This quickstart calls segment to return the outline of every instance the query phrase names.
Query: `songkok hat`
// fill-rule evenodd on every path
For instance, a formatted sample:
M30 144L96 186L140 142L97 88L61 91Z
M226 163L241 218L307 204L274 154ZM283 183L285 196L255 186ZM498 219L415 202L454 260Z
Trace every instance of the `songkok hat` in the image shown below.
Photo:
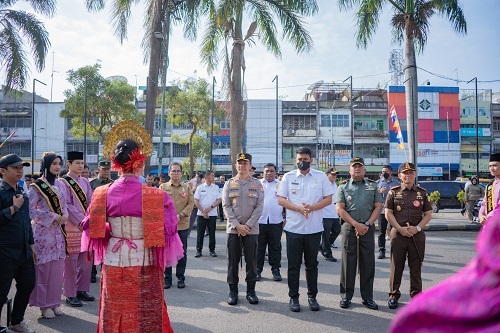
M488 161L493 162L500 162L500 153L495 153L490 155L490 160Z
M83 152L75 151L69 151L67 154L67 160L70 161L79 160L83 160Z

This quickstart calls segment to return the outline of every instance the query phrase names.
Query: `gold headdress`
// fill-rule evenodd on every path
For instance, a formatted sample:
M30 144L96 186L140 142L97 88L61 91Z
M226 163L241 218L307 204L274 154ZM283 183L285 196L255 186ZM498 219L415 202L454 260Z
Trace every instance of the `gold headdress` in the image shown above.
M117 124L112 127L110 131L107 135L104 144L104 149L103 153L104 157L108 157L113 154L115 149L118 142L125 139L129 139L134 141L139 147L142 153L147 156L151 156L153 147L152 141L151 137L144 127L130 120L123 120Z

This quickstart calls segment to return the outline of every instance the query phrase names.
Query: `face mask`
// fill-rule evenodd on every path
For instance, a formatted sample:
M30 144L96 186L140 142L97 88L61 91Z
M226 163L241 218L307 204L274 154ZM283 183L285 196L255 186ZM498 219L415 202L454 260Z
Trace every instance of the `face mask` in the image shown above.
M390 177L390 174L386 172L384 174L383 172L383 176L386 180L387 179Z
M304 171L308 170L310 168L310 164L311 164L309 161L305 162L307 161L302 161L297 163L297 166L299 170Z

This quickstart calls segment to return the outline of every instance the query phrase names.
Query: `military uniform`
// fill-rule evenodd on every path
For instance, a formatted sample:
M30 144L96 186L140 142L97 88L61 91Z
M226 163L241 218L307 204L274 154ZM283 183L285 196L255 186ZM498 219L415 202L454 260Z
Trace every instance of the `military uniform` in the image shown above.
M419 231L411 237L404 236L397 232L396 228L391 228L391 265L389 298L397 301L401 297L400 287L406 260L408 257L408 264L410 271L410 296L413 297L417 294L422 291L421 268L421 261L424 257L426 237L424 231ZM414 186L410 189L403 184L399 186L392 187L388 194L385 207L391 210L398 224L403 227L407 227L407 223L411 226L417 226L423 218L423 212L432 211L432 206L428 199L427 193L425 189L418 186ZM411 167L412 163L406 163Z
M381 195L378 191L376 182L365 178L360 181L354 181L352 178L341 183L338 190L336 203L345 203L345 210L353 219L360 223L367 222L374 208L374 203L381 203L382 199ZM356 232L354 227L348 223L342 224L342 262L340 282L340 289L343 299L351 300L354 293L356 274L358 250ZM363 300L373 300L373 287L375 268L375 258L374 253L375 243L374 238L375 226L371 224L368 232L364 235L359 237L360 292Z
M227 240L228 268L227 280L231 292L238 292L238 285L239 281L238 272L239 268L238 265L243 251L245 257L246 269L247 294L255 291L255 285L257 278L257 263L256 259L258 244L259 224L258 222L263 210L264 200L263 188L261 182L255 178L249 177L245 179L240 179L238 175L226 181L223 189L222 198L224 213L227 218L227 225L226 232L228 236ZM236 227L240 224L250 226L250 232L245 236L239 236ZM249 157L250 162L252 157L248 154L240 154Z
M98 187L104 185L108 184L113 183L113 180L109 178L105 179L101 179L98 175L98 177L93 178L90 180L90 184L93 191Z

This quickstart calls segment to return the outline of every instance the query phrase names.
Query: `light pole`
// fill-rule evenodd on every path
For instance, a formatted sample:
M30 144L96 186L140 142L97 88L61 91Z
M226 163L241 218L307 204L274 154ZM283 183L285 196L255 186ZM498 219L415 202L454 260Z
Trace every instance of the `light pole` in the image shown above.
M345 81L350 80L350 100L349 98L350 104L351 124L351 160L354 156L354 119L353 100L353 96L352 79L352 75L351 75L342 82L347 82Z
M477 81L477 77L475 77L466 83L468 84L473 81L475 81L475 103L476 123L476 174L479 178L479 136L478 111L478 102Z
M31 165L32 170L31 172L33 176L34 174L34 165L35 145L35 86L36 82L38 82L46 86L46 83L43 82L35 78L33 79L32 96L32 124L31 135L32 133L31 140Z
M83 149L84 165L86 164L87 146L87 103L88 83L88 76L85 76L85 85L84 104L84 138Z
M211 120L211 126L210 145L210 166L209 170L212 170L213 156L213 144L214 124L214 119L215 99L215 87L216 81L215 76L213 76L212 93L212 101Z
M278 149L279 141L279 137L278 133L279 129L278 118L279 117L278 110L279 106L278 95L278 75L276 75L272 81L273 83L275 80L276 84L276 168L278 168L279 154L279 147Z
M418 110L416 113L412 110L410 119L407 118L407 133L408 137L407 138L409 149L411 154L410 159L411 157L410 163L411 161L414 165L417 169L417 159L418 143L415 136L416 132L415 124L416 126L415 115L419 116L418 115ZM410 76L403 82L403 86L407 81L410 81L410 98L413 102L414 99L413 92L414 91L413 84L412 76ZM408 129L412 128L411 132ZM412 132L412 137L409 136ZM409 108L408 104L406 107ZM407 114L408 116L408 111Z

